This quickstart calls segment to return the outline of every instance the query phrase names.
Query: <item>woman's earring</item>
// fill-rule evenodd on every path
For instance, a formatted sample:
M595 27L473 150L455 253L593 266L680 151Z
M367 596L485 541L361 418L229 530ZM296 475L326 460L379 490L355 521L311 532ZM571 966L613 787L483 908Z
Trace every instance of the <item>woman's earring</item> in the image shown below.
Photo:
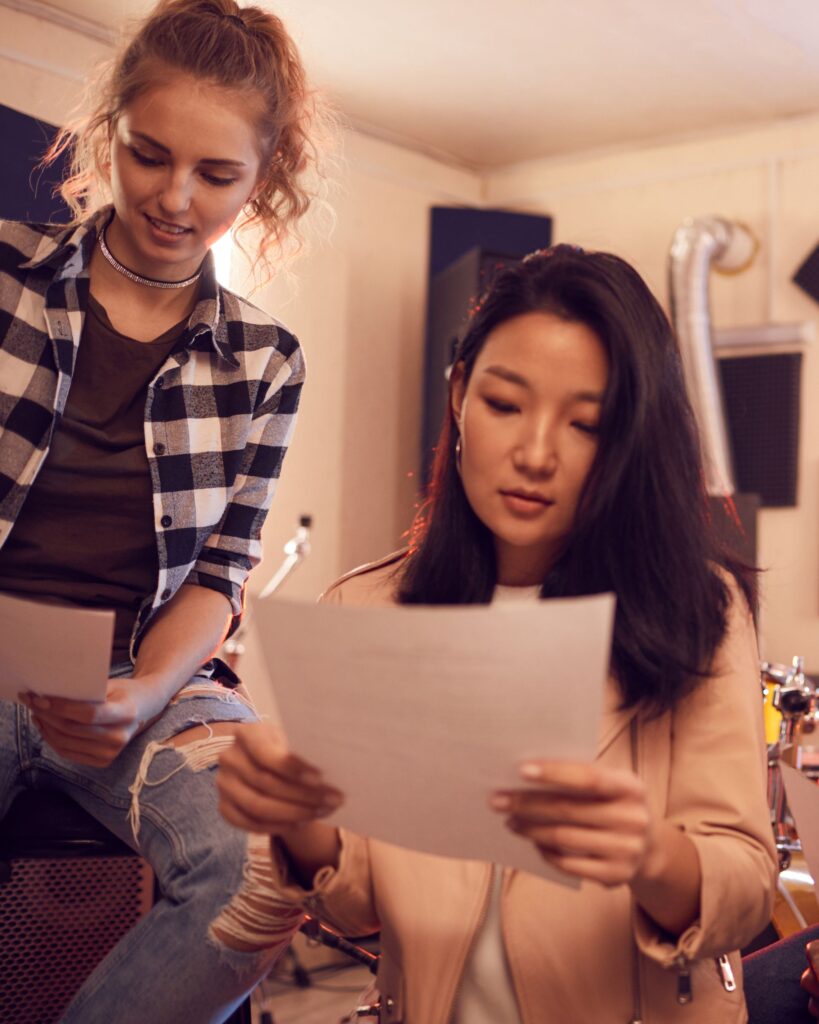
M454 451L454 456L456 468L460 474L461 471L462 447L462 437L459 435L456 441Z

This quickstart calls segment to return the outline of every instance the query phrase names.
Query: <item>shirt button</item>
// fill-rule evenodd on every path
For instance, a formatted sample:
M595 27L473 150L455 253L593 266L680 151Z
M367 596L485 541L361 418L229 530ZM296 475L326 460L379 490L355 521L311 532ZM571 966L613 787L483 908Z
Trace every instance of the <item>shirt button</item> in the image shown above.
M153 450L156 455L163 455L166 449L164 443L158 442L153 445Z
M160 521L162 527L167 528L171 526L173 521L171 516L165 514Z
M171 589L167 588L161 593L161 599L166 602L171 596L172 592Z

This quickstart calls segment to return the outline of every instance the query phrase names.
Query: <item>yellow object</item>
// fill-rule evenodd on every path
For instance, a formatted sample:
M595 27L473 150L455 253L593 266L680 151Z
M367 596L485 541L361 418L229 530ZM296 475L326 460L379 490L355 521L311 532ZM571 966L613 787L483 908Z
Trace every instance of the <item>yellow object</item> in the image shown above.
M775 689L770 683L767 687L767 694L764 699L764 722L766 743L769 744L775 743L779 738L782 716L774 707L772 702Z

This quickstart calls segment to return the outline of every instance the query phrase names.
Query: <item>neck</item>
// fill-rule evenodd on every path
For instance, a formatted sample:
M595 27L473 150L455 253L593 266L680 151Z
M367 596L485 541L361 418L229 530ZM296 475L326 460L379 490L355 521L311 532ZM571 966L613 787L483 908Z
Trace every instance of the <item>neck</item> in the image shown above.
M190 315L195 304L198 292L197 283L185 289L163 291L136 285L112 269L96 246L90 264L90 286L92 295L105 309L114 326L125 335L141 341L150 341L178 322Z

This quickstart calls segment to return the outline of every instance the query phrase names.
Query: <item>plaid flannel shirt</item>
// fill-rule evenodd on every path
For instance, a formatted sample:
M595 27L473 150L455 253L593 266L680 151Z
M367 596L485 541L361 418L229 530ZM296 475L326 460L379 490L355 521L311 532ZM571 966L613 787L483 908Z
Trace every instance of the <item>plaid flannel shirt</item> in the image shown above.
M245 578L261 556L260 534L294 424L305 369L298 341L271 317L217 284L211 254L207 254L198 300L189 319L186 347L170 355L149 384L145 413L145 442L153 489L153 510L159 569L155 592L146 597L137 618L132 641L132 653L155 612L172 598L183 583L207 586L225 595L232 605L234 629L242 612ZM111 214L107 207L75 227L0 221L0 547L5 542L49 449L51 437L65 407L89 294L89 265L98 232Z

